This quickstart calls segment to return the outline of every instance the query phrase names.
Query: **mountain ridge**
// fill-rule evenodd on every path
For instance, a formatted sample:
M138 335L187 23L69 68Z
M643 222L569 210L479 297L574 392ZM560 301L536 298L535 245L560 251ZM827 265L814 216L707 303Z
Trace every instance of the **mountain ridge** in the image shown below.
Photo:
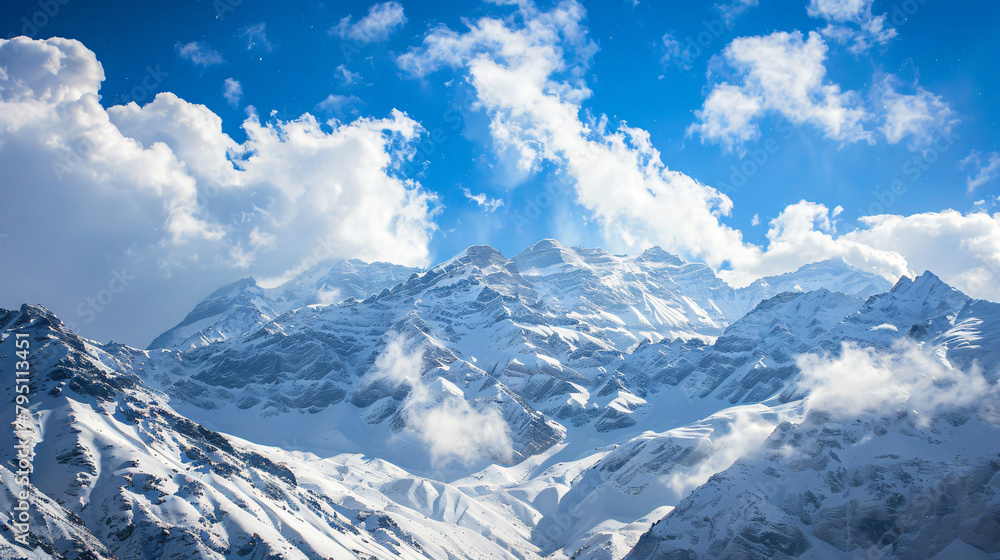
M225 337L192 331L178 341L204 335L204 344L181 348L140 350L81 339L43 308L0 311L0 346L9 356L14 332L30 332L40 382L33 396L39 462L54 466L34 484L39 511L54 520L37 542L57 558L88 549L95 558L151 558L163 553L216 559L243 552L250 557L502 558L793 557L869 554L886 534L912 559L932 534L885 509L879 500L895 499L913 515L937 490L906 475L956 481L963 491L948 492L949 505L983 510L960 518L966 529L951 531L945 516L931 524L943 535L930 550L988 555L996 500L1000 450L971 442L1000 441L996 384L1000 374L1000 305L970 298L927 273L870 295L869 277L831 261L754 287L741 301L705 275L707 268L655 249L631 257L543 242L519 260L482 245L360 297L294 307L304 295L335 287L322 269L284 287L290 307L265 320L255 280L216 289L200 310ZM826 370L845 363L847 374L927 368L936 383L901 377L913 404L860 413L830 412ZM891 521L879 529L840 520L850 499L860 500L859 519L880 515ZM856 397L863 403L884 391L874 372L853 382L875 386ZM901 499L875 492L890 471ZM723 314L762 297L731 323ZM0 549L19 555L23 549L2 536ZM948 466L956 455L968 459L968 469ZM363 262L344 267L364 279ZM133 508L112 516L123 499ZM824 496L806 491L823 484Z

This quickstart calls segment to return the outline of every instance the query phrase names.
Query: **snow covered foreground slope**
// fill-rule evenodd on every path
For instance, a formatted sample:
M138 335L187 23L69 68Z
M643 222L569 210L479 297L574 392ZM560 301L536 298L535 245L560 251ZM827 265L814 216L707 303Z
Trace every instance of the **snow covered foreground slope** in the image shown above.
M5 339L0 354L9 354L11 332L30 329L38 339L32 359L43 382L35 394L39 463L63 470L34 481L51 519L38 538L61 558L89 549L98 557L254 557L305 558L403 557L454 558L768 558L997 557L995 464L1000 458L995 392L1000 305L969 299L928 273L869 298L880 282L837 262L818 263L793 274L732 291L704 269L657 250L629 258L545 242L512 259L480 246L367 298L289 310L261 326L194 348L142 351L78 339L40 307L0 314ZM151 490L132 487L129 480L155 480ZM13 443L2 441L5 465ZM73 459L77 447L92 459ZM107 385L97 398L88 387Z
M30 334L33 379L31 397L34 472L31 476L31 542L26 548L13 541L10 514L14 505L14 444L10 430L0 433L2 452L0 507L4 515L0 539L1 558L370 558L511 557L529 557L535 549L527 542L525 522L507 512L475 503L454 487L416 477L384 462L345 455L329 460L264 447L214 432L175 413L165 396L149 390L135 374L148 364L148 354L124 346L104 346L76 337L44 308L24 305L19 311L0 311L3 355L14 355L14 333ZM394 502L385 497L406 489L438 497L425 503ZM4 425L13 423L13 406L2 411ZM13 387L11 368L3 368L5 387ZM494 532L492 539L480 535L487 526Z

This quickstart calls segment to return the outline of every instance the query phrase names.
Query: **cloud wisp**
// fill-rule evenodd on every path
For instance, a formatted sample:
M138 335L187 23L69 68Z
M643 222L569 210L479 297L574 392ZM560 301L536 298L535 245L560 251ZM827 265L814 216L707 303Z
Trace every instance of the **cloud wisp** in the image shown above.
M223 95L229 104L235 107L238 106L242 98L243 94L242 84L238 81L232 78L227 78L224 83L223 88Z
M1000 153L996 152L992 152L985 156L975 149L967 157L962 159L959 163L959 168L964 170L968 167L972 169L975 174L968 176L966 181L968 193L970 194L980 187L992 181L1000 175Z
M181 57L189 60L196 65L203 67L220 64L224 62L222 55L217 51L210 47L207 43L197 41L193 41L185 44L178 43L176 46L178 53Z
M884 415L899 412L913 413L921 425L929 425L940 415L959 408L976 405L994 390L979 370L963 371L953 367L917 344L903 340L889 351L878 351L843 342L839 355L835 357L808 354L799 356L796 361L802 372L799 387L809 392L807 399L807 410L817 410L848 418L866 414Z
M410 391L400 407L406 423L405 430L427 446L432 465L437 468L453 461L469 464L483 458L509 460L513 452L509 428L496 408L477 409L472 407L458 387L443 378L428 380L423 377L424 353L420 347L409 351L406 342L398 333L391 333L385 348L376 360L374 370L368 377L368 382L386 381L395 387L403 386Z
M331 28L329 32L344 39L351 40L361 43L373 43L387 40L393 32L403 27L407 21L402 4L391 1L372 5L366 16L357 21L352 23L352 16L346 16L339 21L337 25Z
M486 212L494 212L505 205L504 204L503 200L489 197L484 193L473 194L469 189L463 187L462 190L464 196L471 201L475 203Z

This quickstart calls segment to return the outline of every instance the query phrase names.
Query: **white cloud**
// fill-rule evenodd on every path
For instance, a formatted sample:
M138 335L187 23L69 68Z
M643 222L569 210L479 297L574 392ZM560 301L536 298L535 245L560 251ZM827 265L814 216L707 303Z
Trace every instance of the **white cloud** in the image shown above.
M358 107L363 104L362 100L354 95L346 96L334 94L330 94L322 101L316 105L316 109L322 112L332 114L339 120L344 120L348 115L360 115Z
M825 19L828 23L827 27L821 31L824 36L848 47L849 52L860 54L866 52L875 44L884 44L898 35L895 29L885 27L886 15L873 16L871 9L873 0L811 0L806 10L811 17Z
M863 121L871 117L862 106L860 95L852 91L843 92L838 85L826 81L825 63L827 47L818 33L811 32L805 41L799 31L791 33L777 32L765 36L739 38L729 43L721 57L736 74L737 83L722 82L712 89L702 109L695 113L700 122L690 125L688 134L698 133L704 141L721 143L732 149L759 135L757 123L768 112L779 114L795 124L812 124L828 138L842 142L871 141L871 132L864 130Z
M716 420L704 442L696 448L698 452L691 455L701 458L691 467L675 469L668 477L666 483L679 499L687 495L696 488L704 484L712 476L729 468L738 460L759 449L773 432L776 424L746 406L746 410L726 411L709 420ZM682 428L681 432L690 429Z
M751 220L751 226L756 226L760 224L760 221L759 214L754 214L754 215Z
M1000 214L991 215L981 212L965 214L952 210L907 216L883 215L863 218L864 228L845 234L845 239L865 244L877 250L892 251L904 256L909 264L911 276L930 269L945 281L973 297L1000 301Z
M719 274L733 285L747 285L758 277L794 270L803 265L819 260L836 257L843 257L856 266L895 279L909 271L905 257L890 251L877 250L854 239L836 235L835 219L825 205L804 201L786 207L771 223L767 235L768 245L764 251L757 248L732 262L733 269Z
M361 82L361 74L357 72L351 72L344 64L340 64L336 69L337 77L341 80L344 85L350 85Z
M195 64L204 67L222 63L223 59L220 53L211 48L207 43L194 41L181 45L179 42L176 47L181 57L189 59Z
M385 119L362 118L325 129L309 114L295 120L263 123L252 113L243 124L248 139L241 145L222 132L222 120L203 105L190 103L171 93L162 93L142 108L134 103L103 109L97 98L104 73L95 56L78 41L55 38L44 41L0 40L0 67L7 69L0 81L0 165L20 193L17 204L0 205L0 219L27 232L2 248L19 251L18 260L46 281L20 283L16 291L23 300L43 302L68 321L74 320L76 306L105 281L108 269L138 262L137 279L119 299L133 299L132 314L156 304L165 308L159 315L170 321L197 302L179 298L199 298L204 285L218 285L240 273L233 267L248 267L257 276L276 276L322 258L357 258L426 265L436 197L416 183L396 176L403 162L414 153L421 126L397 110ZM146 325L144 335L150 338L170 325ZM117 315L109 310L97 320L108 329ZM32 226L41 215L47 220L45 229Z
M720 14L727 26L731 26L737 17L753 8L757 7L759 3L758 0L731 0L730 2L716 5L714 7Z
M895 416L896 412L914 412L921 425L928 425L940 414L959 408L980 403L990 391L990 385L978 370L966 372L955 368L931 354L930 350L903 339L891 351L881 352L844 342L837 357L807 354L798 356L796 362L802 373L799 386L809 392L806 402L807 410L819 410L848 418L867 413Z
M411 390L400 407L406 421L406 430L428 446L432 464L436 467L454 459L467 464L482 458L509 460L513 453L512 442L507 425L497 409L491 407L480 410L472 407L458 387L441 377L429 381L423 378L423 351L419 348L412 351L407 350L405 341L397 334L391 332L386 347L376 360L375 369L366 381L370 383L380 379L386 379L395 386L406 386Z
M257 47L262 47L268 52L272 52L274 45L268 39L266 33L266 23L262 22L246 28L241 35L247 38L248 45L246 50L251 50Z
M233 106L238 106L243 95L242 84L238 81L231 78L227 78L224 83L223 94L228 103Z
M718 264L745 249L740 233L719 223L719 217L729 213L732 202L723 194L667 167L662 162L646 131L623 124L615 130L609 130L605 119L582 121L580 103L591 94L581 76L595 49L580 24L585 10L576 2L564 2L545 13L527 2L518 7L519 26L512 17L505 20L486 18L469 22L469 31L461 34L442 26L431 30L421 46L399 57L398 64L413 75L424 76L445 65L463 69L476 93L476 105L488 114L490 131L498 154L511 160L512 173L533 173L545 162L555 163L573 184L577 202L589 211L603 227L608 244L616 249L634 249L654 244Z
M713 85L701 109L695 112L697 121L688 127L688 134L698 134L703 142L719 143L729 151L742 151L744 144L760 137L759 122L769 114L780 115L795 125L810 124L822 131L827 138L846 143L861 141L874 142L873 132L865 129L865 122L880 121L878 129L892 145L907 139L909 150L919 150L929 145L935 137L949 134L958 121L956 114L942 98L915 84L909 87L914 93L900 93L904 86L897 77L889 75L878 79L871 92L871 107L866 107L861 95L854 91L844 91L826 79L826 57L828 49L820 34L811 31L806 40L798 31L792 33L778 32L765 36L734 39L724 50L720 59L731 74L730 79Z
M878 129L883 133L890 144L898 143L908 136L910 138L909 147L913 151L927 146L937 137L950 135L952 127L957 123L956 114L942 98L931 93L922 87L915 86L915 94L902 94L896 91L899 85L895 79L890 76L885 78L875 89L876 102L883 107L883 125Z
M694 113L701 123L688 127L688 133L698 132L702 139L721 144L729 151L740 149L746 142L757 139L760 135L759 126L755 123L763 113L764 100L758 96L749 94L740 87L726 83L714 87L705 101L702 109Z
M1000 153L996 152L991 152L988 156L986 163L982 162L983 156L978 150L973 150L968 156L959 162L959 168L963 169L971 165L976 172L975 176L967 176L967 189L970 194L980 187L996 178L1000 173Z
M807 8L807 13L812 17L825 19L838 22L855 21L861 21L864 15L870 11L872 0L811 0Z
M844 233L837 232L837 215L842 209L804 201L789 206L771 221L765 249L744 242L742 234L719 221L731 211L732 203L726 196L663 164L646 131L624 125L610 131L604 118L582 120L580 103L591 94L581 78L592 50L580 21L584 14L582 6L568 1L545 13L530 4L520 5L517 15L503 20L487 18L469 22L469 30L462 34L441 26L430 31L421 47L400 56L397 63L409 73L422 77L445 65L462 70L475 91L475 106L485 111L497 153L509 155L513 173L533 173L545 162L553 164L572 187L578 204L602 227L606 247L621 252L659 245L670 251L709 263L729 282L742 286L761 276L786 272L818 260L837 257L892 280L929 269L972 296L1000 300L1000 218L980 213L965 215L951 210L905 217L888 215L863 218L861 228ZM789 118L813 122L835 137L871 136L859 128L860 110L847 108L837 87L823 84L825 47L814 33L807 42L799 35L779 34L736 42L727 56L748 67L749 98L787 114Z
M672 62L680 68L686 69L690 67L688 63L685 59L682 46L670 32L663 34L661 40L664 50L664 54L661 59L664 64Z
M861 219L862 227L842 234L837 234L835 218L824 205L803 201L788 207L771 222L767 236L769 243L765 250L756 249L744 259L737 259L732 262L733 269L719 274L734 285L745 285L759 277L793 270L805 264L826 258L842 257L856 267L879 274L893 282L903 275L915 276L926 270L931 270L945 281L971 296L1000 301L1000 214L991 215L981 212L965 214L952 210L903 216L891 215L868 216Z
M493 212L504 206L503 200L499 199L490 198L484 193L474 194L467 188L462 188L463 193L466 198L475 202L478 206L482 207L488 212Z
M352 16L347 16L340 20L337 25L330 29L330 32L343 38L363 43L373 43L387 40L390 34L404 25L407 20L404 14L403 6L397 2L389 2L372 5L364 18L352 24Z

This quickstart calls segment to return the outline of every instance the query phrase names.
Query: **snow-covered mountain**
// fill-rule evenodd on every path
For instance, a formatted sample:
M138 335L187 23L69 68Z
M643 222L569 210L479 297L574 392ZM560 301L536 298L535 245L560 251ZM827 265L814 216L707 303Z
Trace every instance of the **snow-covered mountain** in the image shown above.
M217 290L196 306L181 323L159 336L150 344L149 348L189 348L207 345L213 342L241 336L259 328L284 312L314 304L330 304L352 299L362 299L396 283L418 271L414 268L379 262L369 264L359 260L353 259L317 265L274 288L261 288L253 278L245 278Z
M33 480L38 550L59 558L87 550L96 558L204 557L297 558L868 558L998 558L999 546L1000 399L995 388L1000 372L1000 304L969 298L928 273L891 284L839 261L825 261L739 289L728 287L711 269L655 249L625 257L545 240L511 258L479 245L425 271L351 261L309 271L278 288L264 289L249 278L216 291L146 351L80 339L40 306L0 312L0 355L12 355L15 332L31 333L36 474ZM13 442L4 434L0 475L11 489ZM6 387L14 387L10 358L0 360ZM8 554L25 550L0 530ZM15 503L10 490L0 494L3 512Z
M359 301L352 299L339 304L305 306L281 314L263 325L257 314L224 339L191 348L188 342L155 358L162 366L150 382L205 412L184 409L226 432L274 445L292 445L315 453L342 448L370 452L370 440L422 431L410 421L411 385L386 380L374 363L389 342L400 336L423 353L418 394L438 378L436 391L457 392L475 409L498 408L512 437L512 450L506 458L487 453L485 459L516 462L563 440L566 426L588 426L600 433L636 426L635 412L647 405L642 395L657 390L644 376L666 376L645 366L637 377L630 362L644 353L631 351L645 346L711 345L735 319L738 305L757 304L765 292L759 284L736 291L718 279L708 266L686 262L657 248L635 256L616 256L599 249L568 248L553 240L543 240L510 260L491 247L474 246L451 259ZM805 267L801 283L788 274L772 284L809 284L822 279L832 286L868 296L878 286L889 289L886 281L833 261ZM337 446L326 432L304 433L290 443L286 435L304 413L316 415L316 420L339 426ZM211 311L236 292L240 302L230 308L251 307L245 300L261 301L254 287L237 284L198 305ZM397 452L383 448L380 453L409 468L428 467L428 463L402 445ZM781 387L764 383L745 398L770 396ZM837 308L844 316L862 303L847 296L830 296L847 299ZM250 420L267 416L274 433L263 434ZM292 280L291 285L314 285L315 271L306 279ZM773 351L779 365L792 357ZM362 434L363 446L345 434ZM233 325L235 313L224 314Z

